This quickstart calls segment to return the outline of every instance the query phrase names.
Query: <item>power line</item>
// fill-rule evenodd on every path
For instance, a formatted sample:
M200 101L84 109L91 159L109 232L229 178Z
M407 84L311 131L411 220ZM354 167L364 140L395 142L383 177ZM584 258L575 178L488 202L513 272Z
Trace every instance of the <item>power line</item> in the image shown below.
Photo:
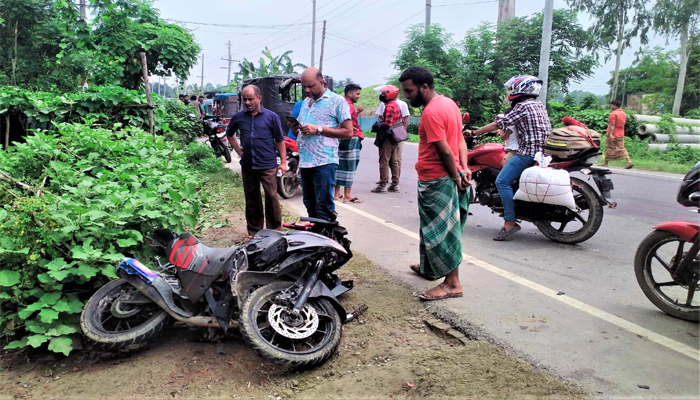
M364 42L360 40L350 37L339 35L332 32L327 32L327 34L337 39L340 39L346 41L351 44L364 44ZM368 47L373 48L378 51L389 52L393 52L394 50L371 43L368 43L364 46Z
M226 27L242 29L278 29L282 27L290 26L288 25L281 24L275 25L253 25L231 24L223 24L203 22L191 21L186 21L171 19L164 19L167 21L188 24L202 25L207 26ZM312 23L303 23L303 25L309 25Z
M364 47L360 47L361 51L362 50L368 51L373 53L390 57L394 56L390 53L377 51L370 48ZM330 38L327 37L326 40L333 41L333 42L345 45L349 44L347 42L343 42L336 39Z
M368 39L362 43L363 44L367 43L368 42L401 25L413 18L423 13L424 11L422 8L420 11L406 19L386 30ZM327 61L346 53L360 46L361 44L359 44L349 49L335 55L326 59Z
M492 3L498 2L498 0L483 0L485 1L481 1L462 3L458 3L442 5L433 5L430 7L435 8L444 7L461 6L477 4Z
M273 34L241 50L239 50L239 53L244 53L242 52L248 51L256 47L261 43L265 42L266 40L275 36L284 31L290 27L296 25L301 21L305 19L313 14L313 12L303 17ZM317 9L318 10L330 4L336 0L333 0L328 3L322 6ZM303 25L308 25L312 23L306 23Z
M348 4L353 2L353 0L351 0L344 3L340 6L321 17L321 19L324 19L328 21L335 19L343 15L344 12L346 12L355 7L357 7L366 0L361 0L354 3L348 8L345 10L340 11L339 13L331 17L327 17L335 11L343 7Z
M368 20L380 15L381 14L388 10L404 3L404 0L399 0L399 2L379 11L367 18L364 18L362 22L366 22ZM348 17L358 13L359 12L363 10L364 9L359 9L361 10L356 11L353 13L347 15L346 17ZM374 2L364 8L370 8L368 7L378 2Z

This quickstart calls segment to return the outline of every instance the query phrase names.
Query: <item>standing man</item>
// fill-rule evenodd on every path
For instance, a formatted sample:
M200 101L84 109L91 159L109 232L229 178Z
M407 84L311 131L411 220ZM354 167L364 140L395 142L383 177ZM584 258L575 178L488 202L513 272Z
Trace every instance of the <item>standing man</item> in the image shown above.
M626 160L626 164L625 168L629 169L633 167L630 157L624 145L624 139L625 125L627 117L626 113L621 108L621 102L617 100L612 100L610 106L612 111L608 120L609 123L607 128L606 135L604 166L608 166L609 161Z
M419 126L419 139L418 160L415 166L418 176L418 203L420 218L420 265L412 265L411 270L427 279L433 280L445 277L444 282L420 295L420 299L428 301L457 297L462 297L463 293L459 277L459 266L462 261L462 246L461 239L468 215L468 202L466 189L471 179L471 172L467 166L467 148L462 136L462 116L459 107L451 100L436 93L434 89L434 78L427 69L420 67L410 67L402 73L399 79L405 96L413 107L425 106Z
M344 88L345 98L348 104L350 111L353 128L353 137L349 139L341 139L339 143L339 166L336 175L336 182L334 199L337 200L343 197L343 203L349 202L354 203L362 203L362 200L352 195L352 186L359 163L362 146L362 141L364 137L358 121L358 114L365 109L361 106L354 108L360 97L361 87L355 83L351 83ZM341 187L344 187L344 198L341 194Z
M247 85L242 92L242 100L246 111L241 111L233 115L227 127L226 133L234 149L241 158L242 176L246 206L246 217L248 233L250 239L259 231L263 229L263 221L267 229L280 230L282 226L282 216L279 201L277 195L277 173L278 169L286 174L286 151L282 127L278 114L261 107L262 95L260 89L254 85ZM235 137L236 130L240 130L242 149ZM260 189L261 184L265 195L265 209L263 207ZM281 165L277 165L277 152L281 159Z
M396 102L399 106L401 111L401 117L404 124L405 129L408 131L410 112L409 107L407 103L397 98ZM398 158L398 167L400 172L402 166L402 156L404 144L402 141L398 146L397 150ZM385 109L385 104L381 102L375 114L377 115L379 119L382 119Z
M379 97L381 103L385 106L381 121L382 125L377 135L377 139L375 143L379 148L379 165L380 179L377 187L371 190L374 193L400 192L399 184L401 171L400 168L400 150L401 142L396 143L391 136L390 130L392 126L403 122L400 108L396 101L399 93L399 89L392 85L385 85L376 89L381 93ZM387 190L387 186L389 179L389 167L391 170L391 184Z
M333 219L330 213L335 213L334 195L335 177L339 161L338 151L339 139L350 139L353 135L353 129L349 106L344 98L326 89L324 77L318 69L312 67L305 70L301 77L302 88L307 97L302 104L298 120L302 126L294 126L288 122L288 127L296 133L299 148L303 201L309 217L329 220Z
M201 108L197 100L197 96L195 95L191 95L189 105L193 106L194 107L196 116L201 119L202 117Z

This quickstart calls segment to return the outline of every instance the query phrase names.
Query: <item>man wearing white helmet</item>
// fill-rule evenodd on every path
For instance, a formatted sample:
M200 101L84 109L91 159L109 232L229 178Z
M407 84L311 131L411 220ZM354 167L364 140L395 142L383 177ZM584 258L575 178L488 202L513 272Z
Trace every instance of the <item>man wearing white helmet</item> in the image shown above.
M502 117L498 117L493 123L473 131L464 131L468 134L479 134L509 127L514 125L518 134L518 149L516 153L501 170L496 180L496 184L503 204L504 212L504 226L493 239L497 241L505 240L521 229L515 220L515 207L513 196L512 183L519 178L523 171L534 164L534 157L537 152L543 152L543 145L551 133L552 129L545 105L535 99L539 96L543 81L532 75L519 75L511 78L504 85L509 92L508 99L511 104L512 109Z

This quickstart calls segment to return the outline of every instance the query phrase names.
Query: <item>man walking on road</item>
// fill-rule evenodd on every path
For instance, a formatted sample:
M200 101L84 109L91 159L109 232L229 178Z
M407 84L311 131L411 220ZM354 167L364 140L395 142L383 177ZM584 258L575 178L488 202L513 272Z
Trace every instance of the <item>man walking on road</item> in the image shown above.
M418 203L420 218L420 265L412 265L411 270L430 281L445 277L444 282L420 295L420 299L427 301L458 297L463 296L458 267L462 261L462 246L461 239L468 215L468 202L466 189L471 179L471 172L467 166L467 148L462 136L462 115L458 106L451 100L435 92L433 75L426 69L421 67L411 67L402 73L399 79L406 97L413 107L424 107L419 129L420 139L418 153L418 161L415 166L418 176Z
M246 111L241 111L233 115L227 127L226 133L234 149L241 158L241 167L246 205L246 218L249 237L253 237L258 231L263 230L263 221L268 229L280 230L282 226L282 217L280 205L277 195L277 170L286 173L286 150L281 122L277 114L261 106L262 96L260 89L254 85L247 85L242 92L242 100ZM260 190L261 184L265 195L265 204L264 213ZM236 130L240 130L242 149L235 136ZM281 165L277 165L277 152L281 159Z
M352 186L359 163L362 146L362 140L364 140L364 136L358 121L358 113L363 112L363 106L354 107L360 97L361 87L355 83L350 83L344 88L345 98L350 109L351 117L353 128L353 137L349 139L341 139L339 143L339 163L338 170L336 174L336 182L334 199L337 200L343 198L343 202L362 203L362 200L352 195ZM344 187L344 195L341 195L341 187Z
M309 217L332 220L330 213L335 212L334 195L335 177L339 161L338 151L339 139L348 139L353 137L353 128L350 111L347 101L342 97L326 89L323 76L318 68L308 68L302 73L301 80L303 90L307 96L302 105L298 120L302 126L294 126L289 122L288 127L296 133L299 148L303 201Z
M399 106L396 101L399 93L399 89L391 85L386 85L378 88L381 94L379 98L384 107L384 112L381 119L382 126L377 134L377 138L374 143L379 147L379 165L380 179L377 187L371 190L374 193L400 192L400 178L401 172L399 159L402 146L402 142L396 143L391 136L391 128L396 124L402 123L401 111ZM387 186L389 179L389 169L391 169L391 184L387 190Z
M407 103L397 98L396 103L400 106L401 116L405 128L408 132L409 123L410 111L409 107ZM402 158L404 143L400 142L397 149L398 161L398 168L400 172L402 169ZM384 112L386 107L384 103L380 101L380 104L375 113L379 119L383 119ZM379 184L379 182L376 183Z
M608 120L609 124L606 132L606 136L604 166L608 166L609 161L626 160L626 169L631 169L633 165L624 144L624 139L625 125L627 117L626 113L621 108L621 102L617 100L611 100L611 113Z

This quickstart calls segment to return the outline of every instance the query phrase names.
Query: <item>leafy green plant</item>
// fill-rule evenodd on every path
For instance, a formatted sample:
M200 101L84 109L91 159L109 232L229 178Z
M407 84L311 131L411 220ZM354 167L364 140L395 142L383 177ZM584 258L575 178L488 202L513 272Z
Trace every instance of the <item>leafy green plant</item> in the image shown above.
M172 140L174 140L186 145L196 140L202 133L202 126L198 119L191 117L193 111L191 106L188 106L177 100L166 100L163 104L163 130L167 134L173 134L173 137L167 136Z
M10 342L4 348L37 347L47 343L50 350L67 354L72 350L84 299L107 279L115 277L114 266L123 256L139 256L143 250L141 245L145 235L162 226L178 229L197 225L200 208L207 196L199 190L202 183L196 172L189 166L184 152L175 145L131 127L117 132L82 124L57 124L57 134L40 132L28 137L26 143L16 145L7 152L0 152L0 170L25 185L25 189L4 182L0 187L0 290L0 326L3 339Z

